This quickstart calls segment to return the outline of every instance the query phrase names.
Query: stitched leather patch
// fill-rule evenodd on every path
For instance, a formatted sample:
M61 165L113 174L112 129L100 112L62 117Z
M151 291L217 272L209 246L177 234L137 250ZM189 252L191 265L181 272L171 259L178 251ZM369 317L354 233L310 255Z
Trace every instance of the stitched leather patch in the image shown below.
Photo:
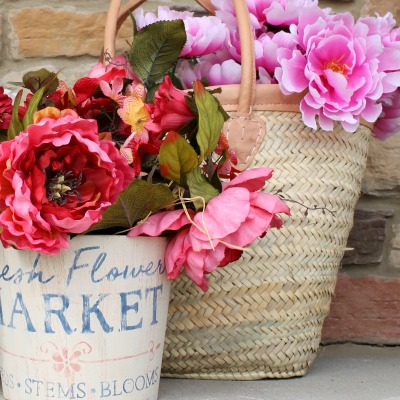
M229 120L225 124L223 130L228 140L230 146L235 152L238 158L238 164L235 168L242 171L249 167L257 152L265 136L266 130L266 126L264 121L256 115L246 114L232 113Z

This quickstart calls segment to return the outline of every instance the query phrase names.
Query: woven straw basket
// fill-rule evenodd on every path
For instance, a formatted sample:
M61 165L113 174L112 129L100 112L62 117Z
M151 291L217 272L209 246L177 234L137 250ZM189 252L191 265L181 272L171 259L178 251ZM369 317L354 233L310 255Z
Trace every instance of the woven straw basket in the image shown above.
M264 238L258 240L238 261L216 271L211 275L209 291L204 294L184 276L172 283L171 297L162 371L164 377L250 380L266 378L284 378L304 375L317 354L321 337L322 324L328 312L335 287L338 270L353 221L354 208L360 192L361 180L364 173L371 128L361 125L355 134L345 133L338 123L332 132L314 131L303 124L299 109L300 95L283 96L276 85L255 85L252 37L247 7L244 0L233 0L237 14L242 48L242 85L224 85L219 100L232 117L226 128L230 143L238 153L242 169L251 166L269 166L274 168L273 178L267 183L266 192L281 193L287 201L292 213L280 230L270 230ZM138 0L127 3L118 20L117 30L128 12L144 1ZM113 46L115 35L107 43L107 33L104 47L108 50ZM211 12L213 8L209 2L202 0L201 4ZM114 22L110 30L115 33L115 18L109 14L109 20Z

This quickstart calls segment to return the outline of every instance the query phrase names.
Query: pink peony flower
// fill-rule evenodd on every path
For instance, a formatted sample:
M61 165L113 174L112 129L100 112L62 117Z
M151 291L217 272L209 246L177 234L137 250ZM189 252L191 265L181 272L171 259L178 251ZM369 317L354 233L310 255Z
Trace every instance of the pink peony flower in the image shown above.
M195 116L189 107L185 98L186 93L174 87L169 76L165 76L164 80L160 85L158 90L155 95L154 105L146 105L151 116L151 120L145 124L145 128L151 132L164 133L170 130L178 130L191 120L195 118Z
M193 57L200 56L212 53L221 49L225 42L228 32L226 25L218 18L213 16L205 16L200 18L196 17L191 18L187 18L184 20L187 37L187 41L181 53L181 57Z
M232 59L228 51L224 50L198 58L197 63L193 65L190 61L184 60L180 62L177 69L177 73L185 89L191 89L195 80L206 80L208 85L215 86L227 84L238 84L241 80L241 65Z
M373 133L375 137L381 140L384 140L396 133L400 132L400 89L398 89L394 92L389 93L383 95L379 102L382 103L383 108L382 112L380 116L374 125Z
M383 88L383 93L389 93L395 91L400 85L400 28L392 29L397 25L391 13L387 13L384 17L378 17L380 16L360 18L358 22L364 29L368 29L368 37L378 42L381 41L384 47L383 52L376 55L379 62L379 71L385 73L385 74L382 80Z
M168 7L164 6L159 6L156 14L151 12L145 12L142 7L138 8L134 13L135 21L136 21L137 29L139 30L146 26L159 21L167 21L180 19L184 20L187 18L193 17L193 12L185 11L180 11L172 10Z
M115 202L120 191L127 187L134 177L134 172L110 140L98 141L97 123L92 120L85 120L68 115L58 119L44 118L39 123L31 125L12 141L7 141L0 144L0 168L2 172L0 179L0 223L2 227L1 240L5 247L15 246L21 249L32 250L47 254L56 254L59 250L68 246L67 233L81 233L100 220L104 211Z
M265 18L266 23L276 26L289 26L292 24L296 24L298 23L300 11L305 9L306 10L311 7L317 6L319 0L278 0L280 1L273 0L269 0L270 5L266 8L264 12ZM256 3L257 3L257 0L252 0Z
M316 118L318 117L320 127L325 130L333 130L333 121L339 121L345 130L353 133L358 126L361 117L370 122L374 122L380 114L382 106L376 102L381 97L383 90L382 80L385 74L380 71L377 56L383 52L383 43L374 36L368 36L368 29L363 29L362 24L354 24L353 18L349 12L332 16L327 15L321 10L311 9L300 12L297 39L303 49L290 51L286 49L278 50L278 60L282 65L276 69L276 77L284 94L308 90L300 106L304 123L308 126L317 129Z
M316 0L246 0L246 1L250 14L251 23L254 30L259 30L266 24L277 26L287 26L297 23L299 14L301 9L317 5L318 1ZM232 26L236 25L236 15L231 0L212 0L212 4L216 7L216 15L228 25Z
M184 23L187 37L186 43L181 53L181 57L191 57L200 56L214 52L222 48L227 34L227 29L224 23L218 18L213 16L193 17L193 13L170 10L168 7L160 6L159 5L157 15L150 12L144 13L142 7L135 12L136 23L139 30L150 24L158 21L162 21L182 19Z
M255 52L256 68L263 68L272 77L275 73L275 69L280 66L278 59L278 50L283 48L293 50L296 48L296 44L292 35L288 33L282 31L273 35L268 33L263 34L259 38L255 40Z
M169 279L174 279L178 277L183 267L190 278L205 292L208 288L208 284L206 274L233 261L237 260L242 254L242 248L249 246L256 238L262 236L270 228L281 228L282 220L275 214L282 213L290 214L289 208L276 196L263 192L259 192L272 174L272 169L266 168L257 168L243 172L231 181L223 185L223 190L221 194L210 200L203 212L197 212L192 219L192 214L186 215L184 210L168 211L152 215L143 223L131 229L128 236L135 237L140 235L159 236L162 232L170 230L179 230L167 247L165 261Z

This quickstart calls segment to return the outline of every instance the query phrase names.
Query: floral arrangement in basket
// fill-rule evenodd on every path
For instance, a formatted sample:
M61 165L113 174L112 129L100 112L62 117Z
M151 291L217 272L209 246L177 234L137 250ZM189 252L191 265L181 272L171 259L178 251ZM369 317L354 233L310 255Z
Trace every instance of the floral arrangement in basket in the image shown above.
M169 279L176 279L183 269L198 286L207 291L207 274L239 258L243 250L270 228L279 228L283 223L278 213L290 213L286 204L277 196L261 191L273 172L271 168L258 168L240 172L235 168L236 156L221 130L228 117L214 96L205 86L238 82L241 67L234 11L227 0L216 0L216 16L194 17L192 13L173 11L160 6L158 16L138 10L133 18L135 32L129 53L109 59L107 65L100 63L71 87L58 79L57 74L44 70L27 73L22 80L28 94L22 102L22 90L12 99L0 88L0 126L2 137L0 148L0 224L2 246L53 254L68 247L68 235L97 232L170 237L165 259ZM398 107L400 79L400 32L390 14L383 17L363 18L355 22L349 13L335 15L321 9L313 0L281 1L248 1L254 33L258 81L262 83L279 83L283 93L306 92L300 107L306 125L330 130L336 120L348 131L354 131L362 119L375 124L375 136L382 138L395 132L400 122Z
M334 121L338 121L347 132L354 132L362 119L374 125L374 135L379 139L384 139L400 130L400 31L391 13L381 16L362 17L357 20L348 12L334 14L331 9L320 9L317 0L247 0L254 39L254 43L257 83L264 84L277 83L285 95L296 93L306 93L300 107L305 125L317 129L317 122L321 128L328 131L332 130ZM150 23L160 20L183 18L189 37L177 69L177 74L187 89L195 79L202 80L211 85L218 85L240 83L241 75L241 53L236 14L231 0L212 0L215 16L202 17L201 21L188 12L178 12L165 7L158 7L158 15L138 10L135 15L138 28L142 28Z

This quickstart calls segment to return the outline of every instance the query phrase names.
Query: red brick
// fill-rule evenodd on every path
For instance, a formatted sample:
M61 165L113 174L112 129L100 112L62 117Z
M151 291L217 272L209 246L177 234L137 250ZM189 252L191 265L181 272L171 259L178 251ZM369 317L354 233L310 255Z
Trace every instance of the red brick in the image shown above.
M369 343L394 344L400 344L400 279L391 279L380 277L371 277L357 278L344 274L339 274L336 293L331 306L331 311L324 324L322 336L324 341L353 341Z

